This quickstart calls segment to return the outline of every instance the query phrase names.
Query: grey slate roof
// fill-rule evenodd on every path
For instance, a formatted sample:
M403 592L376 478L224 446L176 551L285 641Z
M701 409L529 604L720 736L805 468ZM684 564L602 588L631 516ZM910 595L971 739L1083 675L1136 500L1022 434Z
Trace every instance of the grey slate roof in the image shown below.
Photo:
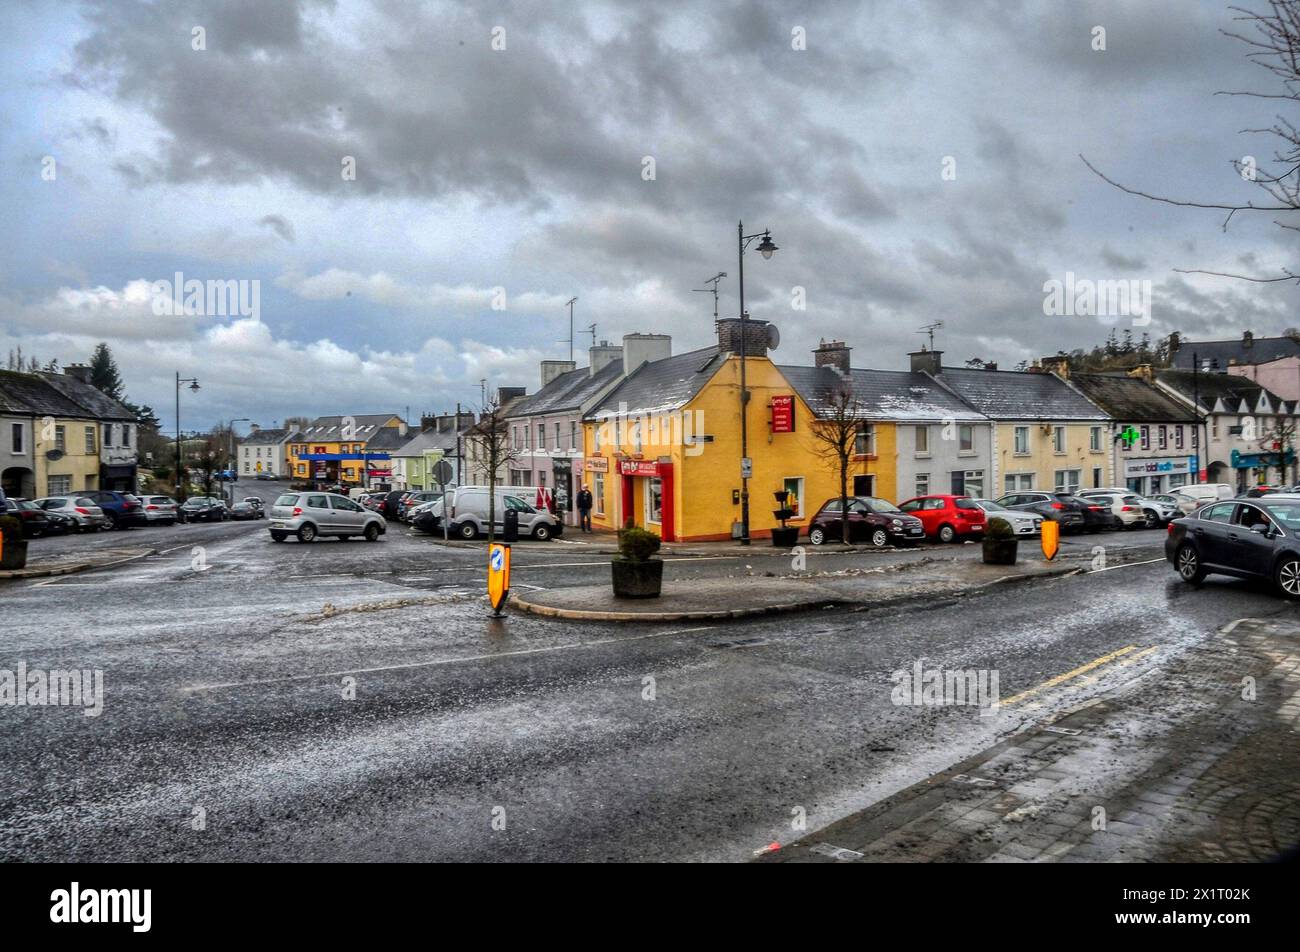
M240 445L256 446L267 445L278 445L286 440L291 432L285 428L277 428L267 429L263 428L251 433L240 441Z
M534 394L510 405L506 418L513 418L578 410L588 401L621 377L623 364L621 359L610 363L593 375L589 373L589 368L580 368L561 374Z
M663 412L678 409L693 399L723 364L717 347L713 346L647 363L630 375L587 414L587 418L596 418L619 412L638 414Z
M1196 422L1192 410L1144 380L1123 375L1071 373L1068 381L1079 389L1094 403L1116 420L1124 422Z
M342 429L345 415L318 417L306 426L296 431L291 438L294 442L309 442L318 440L327 442L343 440ZM365 442L374 435L375 431L398 414L371 414L369 415L352 415L354 429L352 436L347 439Z
M0 406L13 413L47 415L58 417L93 418L95 414L69 399L39 376L11 371L0 371Z
M367 450L390 452L402 448L419 434L409 429L403 434L400 427L381 428L365 442Z
M1224 371L1232 364L1252 364L1263 363L1282 358L1300 356L1300 343L1288 337L1255 337L1248 348L1243 339L1212 341L1182 341L1173 359L1174 366L1179 369L1192 369L1194 356L1204 367L1207 360L1213 362L1218 371Z
M445 454L455 456L457 448L458 432L454 429L439 431L434 428L417 434L397 450L390 455L404 457L418 457L427 451L442 450Z
M63 395L88 411L90 415L102 420L135 422L135 416L124 404L95 387L69 374L40 372L38 376Z
M1107 420L1106 413L1052 374L1009 371L996 371L943 368L938 379L975 409L995 420L1070 421Z
M1217 401L1222 399L1229 411L1236 411L1246 399L1253 406L1262 394L1266 393L1275 404L1280 398L1250 379L1233 374L1205 372L1194 373L1180 370L1159 370L1155 376L1158 381L1184 395L1190 403L1198 395L1201 409L1206 412L1212 411Z
M850 372L853 397L861 406L862 419L937 421L949 419L976 422L987 419L924 373L905 371L889 371L853 368ZM826 416L827 400L844 384L844 378L834 368L778 365L778 369L817 416Z

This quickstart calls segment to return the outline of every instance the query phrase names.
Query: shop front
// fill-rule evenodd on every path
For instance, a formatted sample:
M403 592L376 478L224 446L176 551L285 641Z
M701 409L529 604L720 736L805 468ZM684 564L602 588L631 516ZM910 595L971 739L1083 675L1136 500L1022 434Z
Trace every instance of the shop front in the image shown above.
M1196 458L1187 456L1174 457L1124 459L1122 472L1126 487L1134 493L1147 496L1166 493L1192 482L1192 476L1197 470Z
M1294 476L1296 459L1294 451L1290 449L1283 451L1279 450L1275 452L1243 453L1235 449L1231 451L1230 460L1232 468L1236 475L1236 488L1240 491L1244 491L1256 485L1267 484L1279 485L1289 483L1288 471Z
M673 464L665 460L653 461L621 459L617 468L621 478L621 524L625 525L629 519L635 524L657 533L665 541L677 541L673 501L674 485Z

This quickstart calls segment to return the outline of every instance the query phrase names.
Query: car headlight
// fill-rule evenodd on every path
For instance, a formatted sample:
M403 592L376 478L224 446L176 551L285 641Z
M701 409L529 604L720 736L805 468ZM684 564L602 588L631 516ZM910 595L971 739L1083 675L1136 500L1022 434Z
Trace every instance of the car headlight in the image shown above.
M895 519L890 523L894 527L900 527L904 524L900 519Z

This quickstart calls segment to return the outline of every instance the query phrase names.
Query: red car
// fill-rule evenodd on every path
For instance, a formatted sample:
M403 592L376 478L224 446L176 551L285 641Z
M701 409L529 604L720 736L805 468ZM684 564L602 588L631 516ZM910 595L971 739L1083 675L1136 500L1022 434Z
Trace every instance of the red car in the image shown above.
M905 501L899 507L902 511L922 520L927 535L943 542L952 542L963 536L982 537L986 527L986 514L970 497L938 494L918 497Z

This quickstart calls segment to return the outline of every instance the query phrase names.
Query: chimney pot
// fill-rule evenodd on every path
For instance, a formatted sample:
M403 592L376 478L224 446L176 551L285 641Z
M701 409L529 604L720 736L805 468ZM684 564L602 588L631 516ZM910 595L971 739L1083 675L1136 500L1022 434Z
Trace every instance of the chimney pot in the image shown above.
M846 376L850 373L850 354L851 348L841 341L837 340L826 341L822 339L819 346L813 353L816 367L830 366Z

